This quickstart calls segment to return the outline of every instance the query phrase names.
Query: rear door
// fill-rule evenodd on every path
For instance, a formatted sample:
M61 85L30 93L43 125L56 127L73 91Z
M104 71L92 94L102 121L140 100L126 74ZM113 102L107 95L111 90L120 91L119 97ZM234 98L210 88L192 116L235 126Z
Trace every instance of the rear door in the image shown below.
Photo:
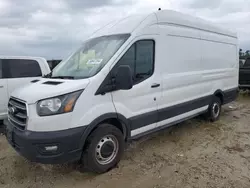
M35 78L37 77L41 77L42 76L42 72L39 64L36 60L28 59L3 59L2 61L4 66L8 67L7 68L7 72L6 75L8 79L7 78L8 86L8 94L10 97L10 95L14 90L27 84Z
M7 79L4 78L4 74L2 73L4 73L2 64L2 60L0 58L0 120L6 116L7 110L7 103L8 99L7 88L8 90L7 85Z

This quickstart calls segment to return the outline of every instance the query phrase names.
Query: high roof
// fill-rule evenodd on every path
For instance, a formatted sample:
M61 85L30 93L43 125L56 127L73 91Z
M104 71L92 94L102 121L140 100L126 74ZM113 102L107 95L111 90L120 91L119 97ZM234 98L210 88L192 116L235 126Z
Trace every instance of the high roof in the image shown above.
M133 15L117 20L111 22L105 26L96 31L91 37L95 37L99 36L117 34L132 33L141 23L144 20L149 17L153 17L154 21L150 22L153 23L157 23L157 19L155 15L151 13L149 16L149 14L145 14L139 15L140 14L134 15Z
M144 28L148 25L158 24L162 24L166 25L170 24L183 26L202 30L216 33L232 37L237 38L237 34L227 29L223 28L220 26L205 20L178 12L170 10L159 10L161 11L157 11L150 14L140 14L134 15L118 20L111 22L105 26L94 33L91 37L95 37L105 35L117 34L122 33L131 33L140 26L140 28Z
M217 24L204 20L200 18L174 11L170 10L161 10L163 11L159 11L155 12L156 15L158 19L158 24L175 24L190 27L198 29L212 32L230 36L233 37L237 37L237 35L236 33L224 28Z

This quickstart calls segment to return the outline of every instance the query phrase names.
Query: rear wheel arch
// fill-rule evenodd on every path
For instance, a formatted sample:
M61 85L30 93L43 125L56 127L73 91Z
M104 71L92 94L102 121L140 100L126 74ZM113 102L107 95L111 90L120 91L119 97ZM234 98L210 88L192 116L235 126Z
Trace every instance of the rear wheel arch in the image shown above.
M218 97L221 101L222 105L224 101L224 94L222 90L219 89L214 92L214 96Z

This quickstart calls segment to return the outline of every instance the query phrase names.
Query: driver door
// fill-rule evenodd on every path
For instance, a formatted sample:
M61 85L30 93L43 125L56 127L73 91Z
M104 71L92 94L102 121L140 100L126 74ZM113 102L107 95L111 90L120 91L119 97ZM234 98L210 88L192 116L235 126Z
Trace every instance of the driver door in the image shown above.
M149 39L137 40L129 48L115 66L112 72L121 65L129 65L132 71L133 79L134 83L132 88L128 90L120 90L112 92L113 102L118 113L123 115L130 120L131 127L131 137L139 136L140 135L155 128L158 120L157 101L160 97L161 93L160 82L160 77L155 68L155 41L153 37Z

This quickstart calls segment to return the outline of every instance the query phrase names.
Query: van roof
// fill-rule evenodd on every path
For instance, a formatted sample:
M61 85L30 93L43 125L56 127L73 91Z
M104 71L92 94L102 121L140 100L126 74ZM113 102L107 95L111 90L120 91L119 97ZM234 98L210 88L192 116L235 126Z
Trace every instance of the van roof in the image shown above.
M202 30L215 33L232 37L237 38L237 33L224 28L217 24L212 23L208 21L196 17L171 10L159 10L161 11L157 11L150 14L139 14L126 17L122 19L113 21L96 31L90 38L99 36L117 34L127 33L131 33L139 26L141 27L139 28L144 28L148 25L158 24L163 25L175 25L188 27Z

